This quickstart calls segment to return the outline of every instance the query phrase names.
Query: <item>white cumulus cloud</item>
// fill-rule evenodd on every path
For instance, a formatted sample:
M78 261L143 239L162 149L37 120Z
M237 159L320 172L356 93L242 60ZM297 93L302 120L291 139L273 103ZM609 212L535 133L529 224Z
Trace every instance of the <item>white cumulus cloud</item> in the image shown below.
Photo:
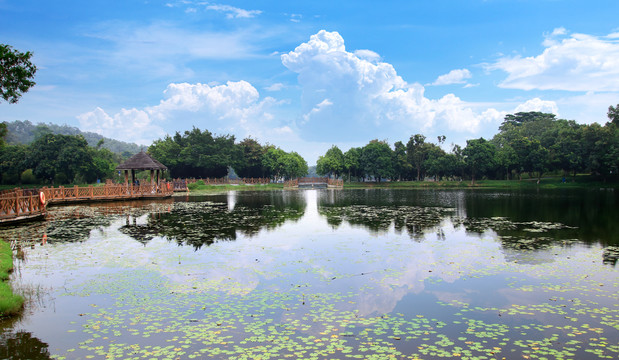
M534 98L529 100L524 103L519 105L515 108L514 113L523 112L529 112L533 111L537 112L552 113L556 115L559 115L558 111L558 107L555 101L546 101L539 98Z
M446 74L439 76L431 85L443 85L458 84L462 84L466 83L466 79L470 79L472 76L468 69L455 69Z
M176 130L188 129L193 126L219 133L231 133L241 136L249 136L260 137L276 125L272 123L274 118L270 111L277 103L273 98L268 97L261 100L258 91L245 80L218 85L175 83L169 84L164 93L165 98L161 100L159 104L141 109L124 109L110 116L101 108L79 115L78 118L83 129L121 140L147 144L164 135L161 125L174 121Z
M451 93L437 100L425 97L423 85L416 83L408 83L401 78L391 64L380 61L380 56L369 50L347 51L342 37L339 33L322 30L300 45L295 50L281 56L283 64L290 70L298 74L298 81L302 91L302 116L299 126L303 138L314 140L343 141L357 139L383 138L395 135L405 138L416 132L431 130L438 128L471 133L477 132L487 116L474 110L471 105ZM458 82L470 75L465 68L452 75L452 80L459 78ZM328 106L323 102L328 98Z
M227 18L231 19L234 18L252 18L262 13L262 10L247 10L235 7L228 5L216 4L206 6L206 9L225 13Z
M545 49L541 54L529 57L513 56L502 57L494 63L487 66L488 70L501 70L507 73L507 78L500 83L500 87L527 90L537 89L542 90L589 91L619 91L619 39L613 34L606 36L597 36L574 33L567 37L567 31L563 28L557 28L543 42Z

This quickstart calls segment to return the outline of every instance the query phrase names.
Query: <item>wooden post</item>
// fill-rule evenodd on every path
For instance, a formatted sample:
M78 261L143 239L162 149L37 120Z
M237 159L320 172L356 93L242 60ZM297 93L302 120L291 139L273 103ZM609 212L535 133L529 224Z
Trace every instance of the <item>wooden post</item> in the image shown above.
M153 185L154 174L154 170L152 168L150 171L150 184Z
M128 185L128 170L124 170L125 180L125 185Z

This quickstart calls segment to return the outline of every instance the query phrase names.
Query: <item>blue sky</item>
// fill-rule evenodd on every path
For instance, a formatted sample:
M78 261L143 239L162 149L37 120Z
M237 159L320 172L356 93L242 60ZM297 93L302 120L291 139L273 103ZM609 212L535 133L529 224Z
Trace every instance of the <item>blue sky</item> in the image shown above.
M506 114L521 111L545 111L582 123L605 122L608 106L619 104L619 1L508 0L368 1L114 1L46 1L0 0L0 42L34 54L33 60L38 67L35 86L16 104L0 103L0 121L24 120L71 125L116 139L149 145L155 139L194 127L220 134L233 134L239 140L249 136L303 155L311 166L333 143L345 151L352 146L362 146L372 139L407 142L411 134L422 133L432 142L439 135L447 135L446 147L453 143L464 145L467 138L492 137Z

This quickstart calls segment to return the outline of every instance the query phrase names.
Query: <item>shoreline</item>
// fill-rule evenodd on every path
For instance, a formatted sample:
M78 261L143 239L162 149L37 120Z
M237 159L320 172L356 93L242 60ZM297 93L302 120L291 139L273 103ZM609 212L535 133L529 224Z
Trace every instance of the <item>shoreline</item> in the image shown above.
M9 243L1 239L0 240L0 314L0 318L5 318L19 315L23 308L24 300L25 300L23 296L15 294L12 289L9 280L10 274L13 270L13 251Z

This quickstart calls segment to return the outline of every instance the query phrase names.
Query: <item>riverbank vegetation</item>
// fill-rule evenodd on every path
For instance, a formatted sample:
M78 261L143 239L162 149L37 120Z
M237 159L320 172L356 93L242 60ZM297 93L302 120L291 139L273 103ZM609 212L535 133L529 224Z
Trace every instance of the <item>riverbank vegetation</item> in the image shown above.
M345 152L334 146L317 160L317 174L346 178L350 180L363 181L368 179L379 182L386 179L393 181L417 181L430 180L446 185L445 181L469 180L474 185L481 179L490 180L536 178L539 183L547 173L559 175L562 183L575 179L577 174L589 174L599 181L617 181L619 170L619 106L609 108L608 116L610 120L603 126L596 123L583 125L570 120L556 119L554 114L530 112L507 115L498 132L490 141L483 138L468 140L466 146L453 145L450 153L442 149L446 138L439 135L437 143L428 142L423 134L414 134L405 145L402 141L395 142L393 149L386 141L373 140L363 147L354 147Z
M554 114L530 112L507 115L495 136L488 140L482 138L468 140L466 146L454 145L446 152L446 137L439 136L435 144L421 134L412 135L406 144L400 140L391 146L387 141L373 140L364 146L351 148L344 152L334 145L317 160L316 174L345 179L349 182L402 182L413 181L424 182L424 187L438 186L447 187L465 186L460 181L478 184L480 180L506 180L534 178L540 182L547 176L559 176L562 183L574 182L577 174L587 174L593 177L593 181L614 182L619 180L619 106L610 106L608 113L609 122L602 126L596 123L584 125L571 120L556 119ZM270 178L274 180L290 179L306 175L309 169L306 161L297 152L287 152L273 145L264 145L249 137L237 143L232 135L217 135L195 128L153 142L147 151L156 159L168 167L167 178L220 178L233 174L246 178ZM124 160L124 156L103 148L104 141L100 141L96 147L89 146L85 138L79 135L60 135L43 131L30 145L7 145L0 147L0 183L14 185L53 184L57 185L93 183L107 179L122 180L114 169ZM417 185L401 184L409 187Z
M8 281L10 272L13 270L13 253L10 244L0 239L0 317L8 316L17 314L21 309L25 300L22 296L14 294Z

